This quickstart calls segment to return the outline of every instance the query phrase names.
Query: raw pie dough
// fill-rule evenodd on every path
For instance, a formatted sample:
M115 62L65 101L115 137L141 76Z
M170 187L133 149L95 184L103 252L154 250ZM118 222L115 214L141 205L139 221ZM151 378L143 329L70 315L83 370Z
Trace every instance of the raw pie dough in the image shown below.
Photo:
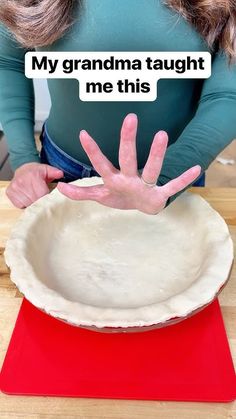
M233 244L226 224L219 214L200 196L185 192L173 204L156 216L147 215L135 210L116 210L91 201L71 201L55 190L51 194L44 197L25 210L20 220L16 225L6 246L5 255L6 262L11 270L11 279L28 300L51 315L67 321L75 325L103 327L123 327L146 326L164 322L174 317L183 317L212 300L226 281L233 261ZM87 186L102 183L102 178L95 177L79 180L73 183L82 186Z

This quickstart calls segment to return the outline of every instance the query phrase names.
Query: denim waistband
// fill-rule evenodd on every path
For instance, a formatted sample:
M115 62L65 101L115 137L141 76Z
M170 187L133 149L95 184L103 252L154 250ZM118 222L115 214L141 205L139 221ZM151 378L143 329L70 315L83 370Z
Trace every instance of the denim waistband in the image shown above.
M41 134L40 138L42 145L41 157L42 163L46 163L51 165L60 169L64 172L65 177L70 177L69 181L85 177L100 176L94 169L93 167L83 163L77 160L69 155L57 146L54 142L49 135L47 128L46 120L43 125Z

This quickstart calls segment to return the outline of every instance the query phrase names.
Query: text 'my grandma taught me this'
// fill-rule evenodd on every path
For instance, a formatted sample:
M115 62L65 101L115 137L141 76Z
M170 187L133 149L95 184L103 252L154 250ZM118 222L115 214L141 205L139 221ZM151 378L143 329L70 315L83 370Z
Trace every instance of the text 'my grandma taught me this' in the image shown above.
M157 82L161 79L205 79L210 77L211 73L211 54L207 52L28 52L25 56L25 75L29 78L62 79L71 78L79 80L78 89L79 98L83 101L154 101L158 96L158 89Z

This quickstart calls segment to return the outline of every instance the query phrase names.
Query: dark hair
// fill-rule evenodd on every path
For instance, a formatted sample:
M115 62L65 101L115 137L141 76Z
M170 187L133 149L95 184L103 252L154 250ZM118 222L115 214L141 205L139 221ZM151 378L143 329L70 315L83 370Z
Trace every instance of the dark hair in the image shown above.
M73 14L75 7L81 6L81 0L1 0L0 13L0 19L10 30L21 44L29 48L48 45L52 43L63 35L66 31L74 22ZM236 58L236 7L235 0L164 0L165 4L179 13L189 22L190 22L205 39L211 48L217 46L224 51L230 59Z

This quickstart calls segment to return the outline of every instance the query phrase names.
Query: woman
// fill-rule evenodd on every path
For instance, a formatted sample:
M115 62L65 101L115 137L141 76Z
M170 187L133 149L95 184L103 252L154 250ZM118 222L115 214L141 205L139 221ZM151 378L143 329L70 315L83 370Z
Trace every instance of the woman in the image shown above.
M149 0L131 0L127 1L113 0L25 0L21 2L3 0L0 9L1 28L0 37L0 119L8 141L12 166L16 173L7 191L8 196L17 207L26 207L48 192L48 182L62 178L67 181L86 176L99 175L103 177L104 185L82 188L62 183L58 184L59 191L74 199L91 199L112 207L127 209L134 208L149 214L156 214L175 198L179 192L194 182L207 168L219 152L223 150L236 135L236 67L233 61L235 57L236 21L236 2L229 0ZM36 149L34 139L34 96L32 82L24 76L24 55L27 50L34 48L39 51L211 51L213 60L212 75L208 80L159 80L158 85L158 97L156 101L147 103L81 102L78 93L78 82L72 79L48 80L52 104L50 114L44 126L41 137L43 148L40 158ZM121 123L127 114L122 126L119 148L119 132ZM169 146L167 150L167 132L169 136ZM139 120L139 128L137 132L137 115ZM77 137L80 130L80 143Z

